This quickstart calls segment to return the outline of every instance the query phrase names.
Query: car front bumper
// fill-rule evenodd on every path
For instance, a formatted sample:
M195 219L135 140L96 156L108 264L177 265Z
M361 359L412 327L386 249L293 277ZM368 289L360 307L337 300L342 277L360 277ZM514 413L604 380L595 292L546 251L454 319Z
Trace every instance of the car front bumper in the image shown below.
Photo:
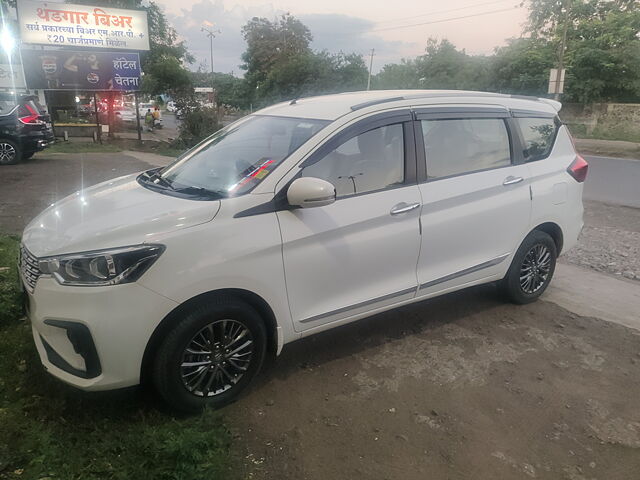
M31 322L34 340L42 363L51 374L63 381L84 390L108 390L139 384L144 352L152 333L163 318L176 307L176 303L136 283L103 287L73 287L60 285L51 277L43 276L38 279L33 292L26 292L26 311Z

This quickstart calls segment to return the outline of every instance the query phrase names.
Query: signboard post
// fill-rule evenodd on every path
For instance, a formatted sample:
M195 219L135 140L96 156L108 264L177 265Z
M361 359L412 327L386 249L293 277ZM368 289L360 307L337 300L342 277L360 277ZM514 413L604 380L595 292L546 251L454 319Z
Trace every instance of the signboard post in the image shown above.
M30 0L18 0L17 5L18 20L22 43L55 46L103 48L126 50L149 50L147 12L142 10L127 10L108 7L102 7Z
M548 91L549 94L560 94L564 93L564 84L566 69L562 69L562 72L559 79L558 77L558 69L550 69L550 73Z
M137 137L139 142L143 141L142 140L142 128L140 123L139 104L138 92L136 91L134 94L135 109L136 115L136 119Z

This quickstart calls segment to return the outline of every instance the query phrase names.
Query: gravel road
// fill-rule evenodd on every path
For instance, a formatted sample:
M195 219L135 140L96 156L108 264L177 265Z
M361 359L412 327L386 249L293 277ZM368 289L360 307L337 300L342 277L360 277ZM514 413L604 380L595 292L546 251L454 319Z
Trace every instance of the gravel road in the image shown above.
M594 269L603 272L633 280L640 281L640 209L608 205L591 201L585 201L585 226L580 236L578 245L561 257L560 261Z

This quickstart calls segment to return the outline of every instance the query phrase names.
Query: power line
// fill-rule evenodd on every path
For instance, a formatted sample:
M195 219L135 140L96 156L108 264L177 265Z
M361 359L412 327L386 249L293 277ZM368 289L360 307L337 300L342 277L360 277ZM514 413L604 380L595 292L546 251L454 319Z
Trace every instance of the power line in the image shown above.
M374 22L375 25L397 22L407 20L411 20L422 17L444 13L446 13L474 8L490 5L498 3L502 3L514 0L494 0L492 1L460 7L451 9L441 10L428 12L423 14L414 15L409 17L405 17L391 20L386 20L378 22Z
M420 26L440 23L457 20L481 16L497 13L509 11L513 11L513 10L521 7L515 6L513 7L507 8L473 14L443 19L425 22L393 27L388 27L379 29L375 29L364 31L358 33L365 33L378 32Z

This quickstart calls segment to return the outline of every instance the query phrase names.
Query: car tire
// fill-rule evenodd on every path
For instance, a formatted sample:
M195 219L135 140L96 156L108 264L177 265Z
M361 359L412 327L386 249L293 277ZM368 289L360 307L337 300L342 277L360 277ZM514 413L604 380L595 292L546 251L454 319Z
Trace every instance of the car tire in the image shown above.
M546 289L551 281L555 270L557 254L557 247L551 236L542 231L534 230L524 240L515 254L506 276L500 283L501 290L511 302L518 304L526 304L535 301Z
M187 413L197 413L206 408L219 408L235 400L259 372L265 357L267 336L264 321L254 309L233 297L222 296L213 298L201 303L182 314L158 348L153 366L152 376L155 387L164 400L173 408Z
M0 139L0 165L13 165L18 163L22 158L22 153L20 148L18 144L13 141L6 139Z

